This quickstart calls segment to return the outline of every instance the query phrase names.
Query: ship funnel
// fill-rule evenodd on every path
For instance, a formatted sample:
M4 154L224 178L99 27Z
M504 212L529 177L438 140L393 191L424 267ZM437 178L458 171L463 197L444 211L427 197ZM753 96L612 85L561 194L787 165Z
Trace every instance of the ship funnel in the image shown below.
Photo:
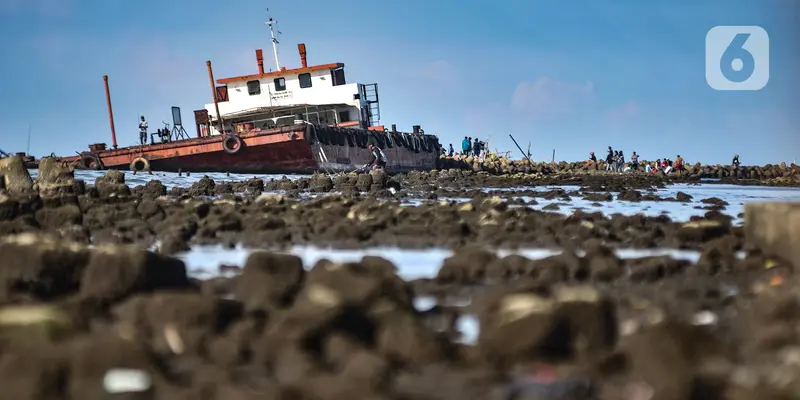
M254 52L256 52L256 59L257 61L259 74L264 74L263 54L262 49L258 49Z
M298 49L300 56L302 68L306 68L308 67L307 62L307 55L306 48L304 43L300 43L299 45L298 43Z

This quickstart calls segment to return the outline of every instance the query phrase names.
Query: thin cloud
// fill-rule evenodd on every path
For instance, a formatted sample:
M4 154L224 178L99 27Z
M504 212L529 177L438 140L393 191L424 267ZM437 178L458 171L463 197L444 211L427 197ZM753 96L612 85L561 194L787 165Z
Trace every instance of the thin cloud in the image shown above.
M572 113L579 105L594 97L594 85L591 81L583 84L554 80L548 77L541 77L532 82L522 82L517 85L513 93L510 105L512 110L531 119L540 119L559 116Z
M620 106L612 108L606 111L605 116L606 121L613 127L616 127L638 117L640 110L637 102L631 100Z
M442 83L451 84L458 81L458 70L450 62L443 60L436 60L422 65L417 71L417 74L419 78L436 83Z

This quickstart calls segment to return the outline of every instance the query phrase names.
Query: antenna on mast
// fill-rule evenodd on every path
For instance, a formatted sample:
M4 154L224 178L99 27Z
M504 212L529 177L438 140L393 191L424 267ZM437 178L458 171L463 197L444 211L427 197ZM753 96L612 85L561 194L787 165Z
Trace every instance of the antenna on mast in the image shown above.
M269 26L272 44L274 57L276 65L276 72L281 70L278 57L277 44L279 44L275 33L282 34L279 30L277 30L275 26L278 21L272 19L269 15L269 10L267 7L268 21L264 23Z

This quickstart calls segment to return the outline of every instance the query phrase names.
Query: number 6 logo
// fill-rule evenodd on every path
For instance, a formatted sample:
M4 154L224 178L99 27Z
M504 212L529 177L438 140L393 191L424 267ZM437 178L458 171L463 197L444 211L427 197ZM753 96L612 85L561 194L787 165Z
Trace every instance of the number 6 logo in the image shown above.
M769 80L769 36L763 28L756 26L718 26L711 29L706 36L706 80L710 87L716 90L759 90L765 87Z

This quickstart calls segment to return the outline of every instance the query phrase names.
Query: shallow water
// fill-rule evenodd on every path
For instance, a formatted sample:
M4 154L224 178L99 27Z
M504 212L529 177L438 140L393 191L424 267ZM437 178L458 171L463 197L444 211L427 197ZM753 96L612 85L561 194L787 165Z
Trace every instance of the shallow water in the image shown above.
M254 178L259 178L266 181L273 179L280 179L284 177L294 180L305 177L309 177L312 175L291 175L269 174L254 175L242 174L208 173L192 173L188 175L185 173L181 174L169 172L153 172L152 174L140 173L135 175L128 171L124 171L126 183L132 187L146 184L149 180L156 179L162 182L167 189L174 187L188 187L197 182L205 176L209 177L217 182L225 181L230 182L235 182L244 181ZM105 171L75 170L75 178L84 180L87 184L94 184L95 180L105 174ZM31 177L35 179L38 174L38 170L29 170Z
M518 196L508 196L512 199L521 199L527 203L535 200L536 204L525 205L531 209L540 210L549 205L558 204L559 210L546 210L568 216L579 209L588 212L601 212L607 215L618 214L627 215L642 214L649 216L668 215L673 221L682 222L688 221L691 217L704 215L708 210L694 208L708 206L700 201L707 198L716 197L730 203L722 212L735 218L733 224L741 224L744 220L737 216L744 212L744 203L756 201L800 201L800 188L786 187L742 186L723 184L707 184L703 185L677 184L663 189L659 189L654 192L661 197L675 197L678 192L683 192L693 197L691 202L643 201L639 202L622 201L598 202L585 200L579 197L571 197L570 202L558 198L550 200L538 197ZM524 190L544 192L559 188L567 192L580 190L580 186L540 186L536 187L523 187L499 189L491 188L483 189L487 192L494 191L513 191ZM440 198L436 201L444 200L462 202L471 201L467 198ZM411 200L408 205L422 204L425 200Z

